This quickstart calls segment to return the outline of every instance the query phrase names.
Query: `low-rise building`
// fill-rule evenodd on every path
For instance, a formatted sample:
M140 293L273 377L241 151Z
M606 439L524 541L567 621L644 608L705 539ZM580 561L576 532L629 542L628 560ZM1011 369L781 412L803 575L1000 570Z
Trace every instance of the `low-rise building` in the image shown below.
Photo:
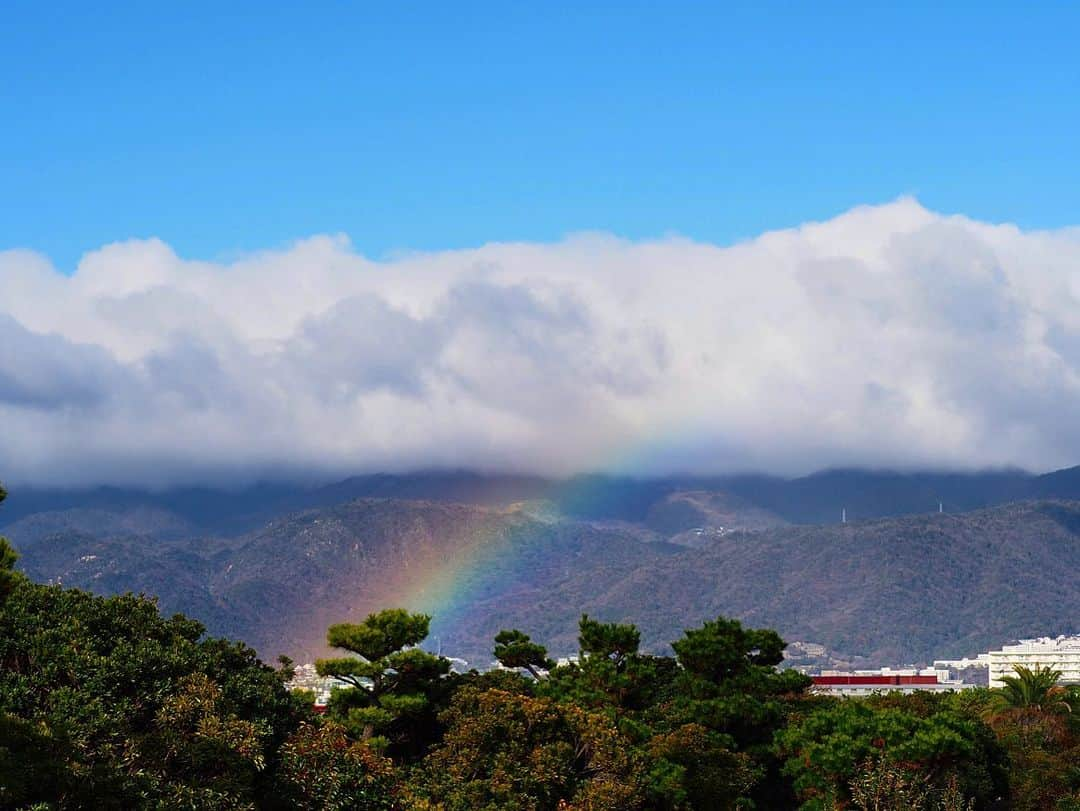
M1014 667L1018 665L1032 669L1039 668L1049 668L1061 672L1060 682L1064 684L1080 684L1080 636L1060 636L1055 638L1046 637L1035 639L1022 640L1015 644L1003 646L1000 650L989 652L989 687L1003 687L1002 677L1014 674Z
M886 667L878 670L857 670L851 671L823 670L819 675L811 675L815 691L844 696L861 696L895 691L906 693L921 691L951 691L965 689L971 686L951 677L948 670L931 668L917 669L895 669Z

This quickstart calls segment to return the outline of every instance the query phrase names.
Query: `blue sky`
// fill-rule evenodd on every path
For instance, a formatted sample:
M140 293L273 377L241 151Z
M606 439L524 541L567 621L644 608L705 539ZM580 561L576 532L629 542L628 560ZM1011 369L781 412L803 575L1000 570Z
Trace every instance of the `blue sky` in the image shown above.
M83 252L123 238L159 236L185 257L226 258L317 233L345 232L365 255L460 247L505 240L551 241L578 230L604 230L636 239L675 232L720 244L910 193L931 209L1041 229L1080 222L1078 5L1072 4L940 4L719 3L185 4L6 3L0 32L0 247L40 250L69 272Z

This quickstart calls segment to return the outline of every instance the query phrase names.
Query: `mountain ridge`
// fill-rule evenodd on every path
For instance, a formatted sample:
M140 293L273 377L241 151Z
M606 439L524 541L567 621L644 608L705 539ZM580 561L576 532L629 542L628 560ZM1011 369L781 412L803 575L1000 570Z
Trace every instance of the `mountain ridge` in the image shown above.
M1033 498L1080 499L1080 465L1039 475L1017 470L993 470L962 473L831 468L797 478L752 474L713 476L668 476L655 478L590 474L559 480L519 474L493 474L464 470L422 471L404 474L365 474L317 485L270 481L238 488L182 487L159 491L112 487L81 489L18 487L0 514L0 529L6 530L20 519L36 514L69 510L128 511L137 507L174 514L175 520L191 526L191 534L235 535L254 530L275 516L304 509L331 506L357 498L376 497L441 501L497 506L532 500L551 500L567 516L589 520L607 519L645 522L650 507L673 493L692 491L724 492L794 524L838 522L844 508L850 518L859 519L932 511L941 503L946 511L960 511Z
M433 632L447 650L486 665L492 636L501 628L516 626L548 642L558 655L574 651L576 619L583 611L609 620L638 623L648 648L660 651L685 628L721 613L773 628L789 639L816 642L864 664L903 664L974 653L1023 635L1075 631L1080 624L1080 502L1055 500L1016 502L958 514L929 513L828 525L787 525L709 534L691 548L644 526L554 516L542 510L379 497L287 513L244 535L173 540L131 534L105 538L71 530L43 538L23 549L22 567L33 577L105 592L132 590L156 594L166 611L182 611L203 620L213 633L240 637L268 656L283 653L304 659L321 653L324 627L415 597L414 609L436 609ZM426 605L415 575L455 571L462 604Z

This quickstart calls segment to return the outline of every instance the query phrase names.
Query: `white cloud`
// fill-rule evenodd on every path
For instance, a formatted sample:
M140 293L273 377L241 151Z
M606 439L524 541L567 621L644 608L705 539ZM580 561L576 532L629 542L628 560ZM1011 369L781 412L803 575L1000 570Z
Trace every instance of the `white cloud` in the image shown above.
M113 244L85 256L73 277L62 276L41 256L23 250L0 253L0 474L10 481L156 483L305 472L335 473L455 466L561 474L602 469L642 472L760 470L794 473L831 465L974 467L1013 464L1044 470L1080 461L1080 231L1032 232L932 213L908 198L724 248L675 238L638 244L591 233L553 244L501 244L373 262L354 253L343 237L319 237L226 264L186 261L157 239Z

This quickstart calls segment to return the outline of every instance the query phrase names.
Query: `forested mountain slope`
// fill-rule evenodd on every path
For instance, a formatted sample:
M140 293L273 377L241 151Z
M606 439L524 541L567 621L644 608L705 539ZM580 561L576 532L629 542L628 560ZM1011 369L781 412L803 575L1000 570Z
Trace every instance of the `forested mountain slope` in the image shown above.
M204 620L213 632L241 637L268 656L283 652L305 659L319 652L324 626L392 605L435 612L433 634L447 651L486 664L491 637L501 628L517 626L549 641L555 654L574 651L576 621L583 611L610 620L637 622L647 644L657 649L688 627L721 613L778 629L786 638L812 641L867 662L898 664L979 651L1022 635L1073 632L1080 626L1080 503L1051 501L1016 503L968 513L932 514L826 526L782 526L710 536L696 548L667 543L655 530L611 527L578 520L537 518L537 510L390 499L363 499L336 506L290 514L240 537L170 540L130 534L98 536L78 531L60 532L29 545L20 564L33 577L107 593L130 590L157 594L165 611L182 611Z
M597 607L620 615L635 605L650 632L718 612L780 629L787 638L821 642L834 649L882 663L906 663L981 651L1015 637L1080 631L1080 502L1023 502L959 515L938 514L826 526L802 526L724 536L698 555L670 556L646 570L642 568L607 591Z

